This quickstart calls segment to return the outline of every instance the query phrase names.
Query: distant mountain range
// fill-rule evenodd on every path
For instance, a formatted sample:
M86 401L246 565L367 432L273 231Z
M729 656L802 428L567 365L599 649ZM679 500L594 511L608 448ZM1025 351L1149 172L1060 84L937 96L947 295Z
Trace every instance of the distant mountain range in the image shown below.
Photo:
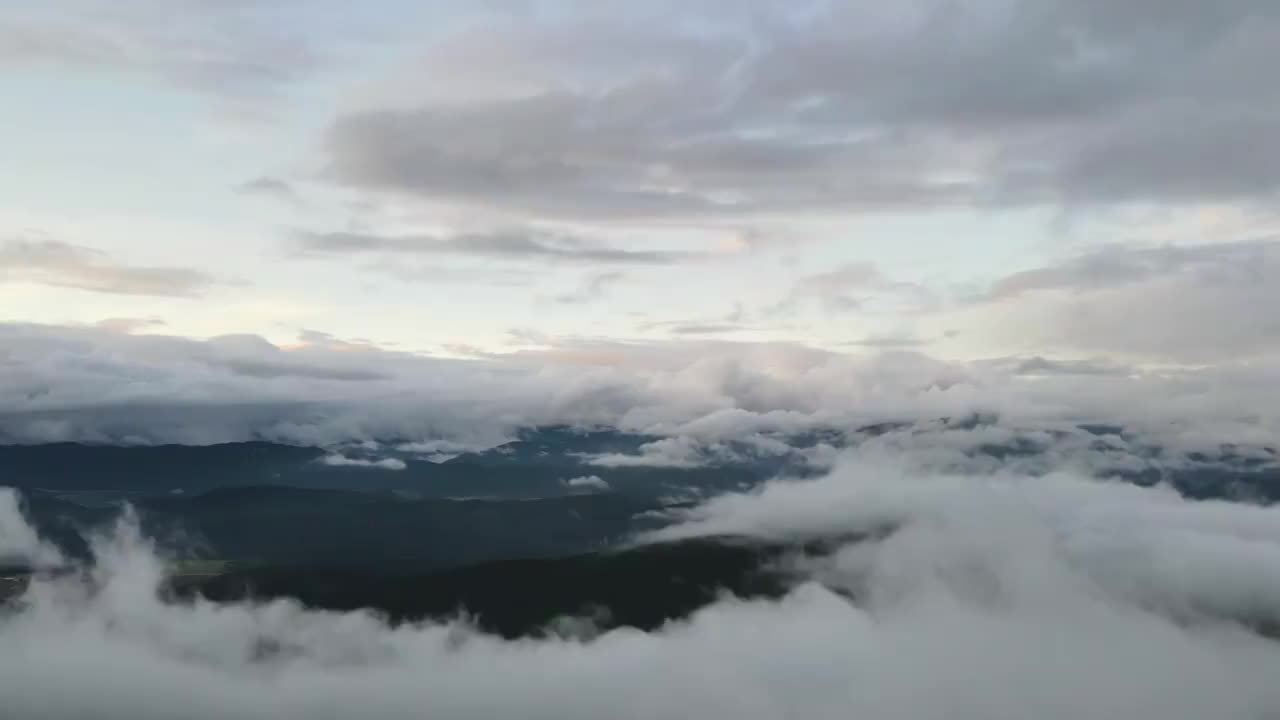
M99 446L67 443L0 447L0 484L22 489L26 512L39 531L73 557L87 557L86 533L114 521L124 500L134 506L144 530L180 561L213 561L226 572L276 572L289 567L405 575L513 559L563 557L606 550L638 532L667 523L667 511L722 492L747 490L778 474L801 475L821 471L812 461L814 449L836 450L865 443L908 442L983 428L988 419L977 417L928 423L881 423L847 431L824 429L789 435L759 434L718 441L681 439L680 457L665 457L664 438L606 429L534 428L497 447L443 457L398 440L333 448L311 448L256 442L201 446ZM1164 482L1193 498L1227 498L1269 503L1280 499L1280 478L1275 449L1224 446L1215 453L1174 453L1129 436L1122 427L1082 425L1049 432L997 433L963 447L942 445L968 460L1010 463L1073 452L1093 455L1101 474L1143 485Z

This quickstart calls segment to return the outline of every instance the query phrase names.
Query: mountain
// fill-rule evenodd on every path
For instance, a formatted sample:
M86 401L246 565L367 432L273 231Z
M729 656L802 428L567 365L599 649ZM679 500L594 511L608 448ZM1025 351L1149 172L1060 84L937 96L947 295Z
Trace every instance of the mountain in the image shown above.
M596 630L625 626L649 630L694 612L727 592L742 597L778 597L785 593L791 583L775 561L794 549L785 545L753 542L732 538L713 538L669 543L551 558L513 559L417 574L389 573L366 569L337 569L311 566L264 567L173 579L169 591L179 597L201 596L220 601L290 597L312 607L337 610L374 609L396 623L468 614L480 628L514 638L544 630L564 616L587 616Z
M209 559L241 565L301 565L340 568L373 568L406 572L507 558L574 554L610 545L637 531L658 525L651 515L663 506L615 494L584 494L529 500L418 500L385 493L305 489L276 486L247 486L218 489L196 496L139 497L131 501L145 535L158 539L168 552L184 559ZM115 520L119 511L111 505L86 506L40 490L26 496L26 513L40 533L73 557L87 557L88 548L83 537Z

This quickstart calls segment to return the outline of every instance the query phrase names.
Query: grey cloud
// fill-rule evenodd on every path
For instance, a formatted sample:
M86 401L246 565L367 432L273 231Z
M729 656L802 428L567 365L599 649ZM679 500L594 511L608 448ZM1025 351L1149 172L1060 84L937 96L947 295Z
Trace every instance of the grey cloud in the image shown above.
M1113 375L1120 374L1125 375L1134 373L1134 368L1111 362L1082 360L1074 361L1052 360L1037 355L1017 362L1014 372L1024 375L1043 375L1064 374L1087 375Z
M442 237L426 235L381 235L347 232L301 233L298 239L299 247L305 252L317 254L439 254L488 257L516 260L539 260L584 263L631 265L662 265L703 258L697 253L670 251L633 250L610 247L567 235L555 235L538 232L519 233L513 232Z
M19 239L0 243L0 282L24 282L113 294L194 297L204 293L216 284L216 280L204 272L189 268L157 266L133 266L115 262L103 253L84 247L46 239Z
M298 340L308 346L347 351L377 351L383 349L376 343L366 338L355 338L345 339L326 332L304 328L299 331Z
M435 103L427 93L416 108L372 108L339 118L327 138L333 178L350 185L560 216L720 215L783 209L912 207L957 204L1246 201L1264 199L1280 188L1280 143L1272 129L1280 120L1280 96L1267 74L1280 59L1280 14L1269 0L1169 4L1060 0L946 2L915 0L890 8L840 0L800 12L765 3L686 3L652 14L611 6L576 16L505 18L464 54L450 46L426 49L421 82L450 99ZM490 67L467 83L461 98L439 67ZM498 67L525 72L518 90L500 85Z
M706 323L689 322L685 323L676 323L668 327L668 332L678 335L710 335L730 333L744 329L742 325L727 322L721 323Z
M1280 375L1270 363L1107 373L1027 371L1021 360L996 363L948 363L907 351L845 355L790 344L731 342L706 339L654 342L623 342L586 338L527 337L529 349L511 353L462 348L459 353L479 358L458 360L364 347L354 350L327 340L284 349L255 336L227 336L199 341L151 333L133 335L94 328L0 324L4 371L0 376L0 442L50 441L206 443L258 439L318 445L373 439L499 441L515 426L561 423L610 426L661 434L706 418L789 418L796 431L812 425L855 427L884 420L949 417L996 411L1011 421L1076 422L1087 419L1128 424L1167 436L1192 429L1210 444L1273 437L1280 432ZM1048 356L1040 369L1067 362Z
M242 194L268 197L294 204L302 204L302 199L290 183L278 178L267 176L262 176L243 183L237 186L236 190Z
M1268 270L1268 257L1280 250L1280 241L1261 240L1215 244L1151 247L1137 247L1113 245L1098 248L1058 264L1012 274L995 282L987 295L989 299L1011 298L1030 292L1049 290L1084 291L1118 287L1147 281L1164 276L1189 274L1208 284L1256 284L1264 281Z

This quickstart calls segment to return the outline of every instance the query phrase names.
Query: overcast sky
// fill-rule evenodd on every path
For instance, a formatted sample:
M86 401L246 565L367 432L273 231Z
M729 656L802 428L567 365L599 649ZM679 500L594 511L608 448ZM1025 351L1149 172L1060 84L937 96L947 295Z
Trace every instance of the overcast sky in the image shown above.
M1270 0L1003 0L871 2L559 1L62 0L11 5L0 14L0 147L8 173L0 173L0 320L198 337L251 332L283 346L326 336L398 350L460 356L539 350L588 341L709 341L790 342L848 354L908 349L951 360L1029 355L1165 366L1264 360L1280 351L1276 200L1280 185L1280 5Z

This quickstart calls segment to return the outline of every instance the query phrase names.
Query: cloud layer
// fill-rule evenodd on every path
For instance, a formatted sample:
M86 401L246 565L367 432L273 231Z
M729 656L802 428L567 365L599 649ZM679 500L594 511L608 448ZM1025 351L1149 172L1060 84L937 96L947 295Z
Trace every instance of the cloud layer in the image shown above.
M353 186L563 217L644 217L830 208L859 209L971 204L1107 204L1137 201L1164 203L1263 200L1280 188L1275 133L1277 99L1264 70L1276 62L1280 16L1266 0L1167 4L1053 0L951 3L920 0L874 8L853 0L785 7L755 0L728 7L712 2L648 4L643 8L574 5L571 13L506 13L473 23L427 48L410 74L415 82L386 106L354 111L334 122L328 140L332 177Z
M641 343L555 341L528 351L471 360L393 352L312 333L299 347L280 348L257 336L223 336L204 341L91 327L0 325L0 406L0 436L5 442L208 443L260 439L311 445L330 445L363 441L497 443L520 427L561 423L642 431L672 438L647 450L644 459L618 458L601 462L702 463L720 456L705 444L754 438L762 432L793 434L829 427L845 431L884 421L926 421L982 415L999 417L1001 429L1071 429L1078 423L1110 423L1150 436L1152 444L1216 453L1223 443L1250 446L1275 445L1279 384L1274 365L1241 363L1189 368L1142 369L1106 362L1061 361L1035 356L962 363L945 362L914 352L894 350L848 355L783 344L724 343L708 341Z

